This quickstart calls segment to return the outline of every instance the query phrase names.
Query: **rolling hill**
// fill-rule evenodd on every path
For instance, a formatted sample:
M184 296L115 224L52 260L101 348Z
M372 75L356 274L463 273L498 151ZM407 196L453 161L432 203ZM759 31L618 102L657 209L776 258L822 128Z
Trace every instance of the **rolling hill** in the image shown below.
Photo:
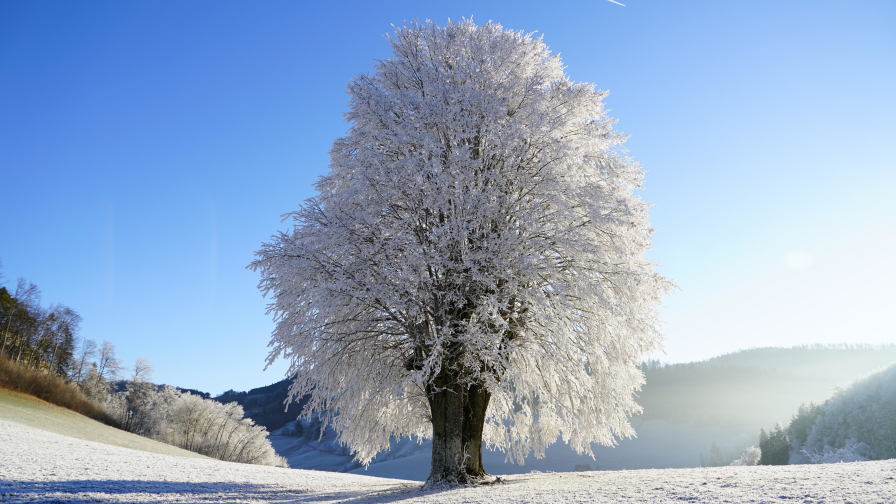
M0 389L0 420L78 439L152 453L193 458L208 458L201 455L111 427L79 414L28 395Z

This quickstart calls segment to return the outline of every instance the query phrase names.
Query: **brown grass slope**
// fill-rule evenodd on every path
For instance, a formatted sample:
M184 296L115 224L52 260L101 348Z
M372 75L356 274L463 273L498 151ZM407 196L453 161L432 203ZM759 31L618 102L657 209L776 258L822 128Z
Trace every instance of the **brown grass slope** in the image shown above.
M88 441L153 453L199 458L207 457L115 428L113 419L100 408L86 399L76 387L67 384L58 377L20 366L0 356L0 429L3 422L11 422Z
M5 357L0 355L0 388L26 394L67 409L109 425L115 425L115 420L101 408L90 401L85 397L78 387L66 383L56 375L18 365Z

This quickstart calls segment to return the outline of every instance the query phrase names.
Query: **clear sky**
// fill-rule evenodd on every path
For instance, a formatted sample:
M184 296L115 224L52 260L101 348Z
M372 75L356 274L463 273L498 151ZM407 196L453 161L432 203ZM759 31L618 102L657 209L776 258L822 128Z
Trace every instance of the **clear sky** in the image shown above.
M572 2L273 2L56 2L11 0L0 3L0 256L9 288L22 276L41 287L44 305L62 301L83 315L82 336L115 343L125 362L144 355L156 366L155 381L217 393L230 389L245 390L282 379L285 362L262 372L273 323L256 288L259 276L245 268L263 241L288 226L279 219L313 194L313 183L327 168L329 146L347 129L345 83L390 53L383 35L407 19L494 21L508 28L543 34L546 44L561 55L571 80L591 82L611 93L606 101L633 157L648 170L643 197L656 205L650 214L657 230L650 258L681 287L664 304L666 353L652 356L668 362L699 360L749 347L841 342L896 343L892 306L896 300L896 1L718 2L621 0L625 7L603 0Z

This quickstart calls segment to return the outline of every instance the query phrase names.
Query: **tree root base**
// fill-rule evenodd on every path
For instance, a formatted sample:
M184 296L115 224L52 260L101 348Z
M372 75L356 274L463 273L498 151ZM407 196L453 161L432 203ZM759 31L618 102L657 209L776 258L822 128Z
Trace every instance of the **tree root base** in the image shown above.
M493 476L487 473L483 473L479 475L464 475L464 477L456 479L438 479L428 478L422 488L424 490L433 490L444 489L453 487L487 485L504 484L505 482L502 478Z

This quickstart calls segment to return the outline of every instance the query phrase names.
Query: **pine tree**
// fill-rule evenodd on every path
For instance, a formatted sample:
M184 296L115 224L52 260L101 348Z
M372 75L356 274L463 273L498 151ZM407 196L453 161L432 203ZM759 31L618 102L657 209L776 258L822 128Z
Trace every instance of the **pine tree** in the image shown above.
M759 445L761 453L760 465L771 465L770 461L772 453L772 449L771 445L769 441L769 436L767 432L761 427L759 438Z
M713 440L710 450L710 467L718 467L726 464L725 463L721 450Z
M782 424L778 421L774 431L770 434L761 429L759 438L761 454L760 461L760 465L786 465L789 461L791 446L790 441Z

